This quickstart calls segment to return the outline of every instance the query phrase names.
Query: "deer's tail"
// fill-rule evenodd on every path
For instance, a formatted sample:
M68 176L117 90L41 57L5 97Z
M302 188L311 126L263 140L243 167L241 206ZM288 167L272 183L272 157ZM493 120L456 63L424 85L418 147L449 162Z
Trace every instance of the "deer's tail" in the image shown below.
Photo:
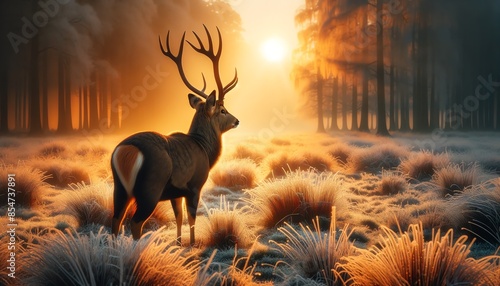
M136 146L132 145L119 145L115 150L112 156L112 163L114 167L119 179L121 183L125 189L129 197L133 197L133 192L137 177L138 174L143 164L144 160L143 154Z

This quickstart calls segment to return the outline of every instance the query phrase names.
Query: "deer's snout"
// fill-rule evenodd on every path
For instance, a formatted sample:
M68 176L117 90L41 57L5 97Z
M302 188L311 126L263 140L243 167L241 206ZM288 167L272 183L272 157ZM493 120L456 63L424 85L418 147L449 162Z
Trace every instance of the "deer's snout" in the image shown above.
M233 128L235 128L239 125L240 121L237 119L236 119L233 125Z

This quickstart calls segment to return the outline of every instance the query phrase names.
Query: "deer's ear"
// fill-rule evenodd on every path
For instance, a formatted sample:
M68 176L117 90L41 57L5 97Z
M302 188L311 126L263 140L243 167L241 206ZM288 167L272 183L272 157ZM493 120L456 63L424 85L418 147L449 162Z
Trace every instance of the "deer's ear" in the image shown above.
M206 108L207 112L210 116L214 114L215 113L216 105L216 94L215 89L208 97L206 101Z
M193 109L196 109L199 103L203 102L202 101L200 98L193 94L188 94L188 97L190 105Z

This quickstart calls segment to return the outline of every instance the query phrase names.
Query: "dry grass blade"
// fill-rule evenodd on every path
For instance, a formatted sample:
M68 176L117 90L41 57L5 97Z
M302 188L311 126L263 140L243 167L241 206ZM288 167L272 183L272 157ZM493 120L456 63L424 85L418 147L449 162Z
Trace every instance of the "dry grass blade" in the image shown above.
M207 209L208 217L200 219L200 229L202 244L209 247L216 247L220 249L235 247L245 248L251 245L253 237L249 229L249 224L247 223L247 219L244 213L244 208L239 209L236 204L231 208L230 204L223 195L220 199L219 209Z
M389 144L379 144L381 145L376 145L369 148L361 148L354 151L348 159L348 168L355 172L366 172L377 173L384 169L389 170L398 167L402 160L407 157L409 152L406 148L397 145Z
M49 177L42 171L26 166L20 165L16 167L8 167L6 166L0 167L0 189L0 200L3 202L7 202L7 182L8 174L15 174L15 201L17 206L22 206L27 208L31 207L35 207L37 203L41 201L41 192L44 187L47 187L46 181Z
M309 223L317 216L329 218L331 214L331 206L343 207L339 204L341 193L342 181L337 175L329 173L317 173L312 170L307 171L288 172L286 178L275 180L268 180L260 184L257 188L247 191L251 198L246 200L256 211L260 220L260 224L267 228L271 228L279 226L286 222L295 223L304 222Z
M451 195L455 195L463 191L468 187L476 184L478 180L478 176L479 168L477 164L471 164L467 165L462 163L463 164L452 164L445 167L435 172L432 180L436 187L439 193L444 197Z
M249 159L240 159L234 160L225 161L218 163L210 173L210 178L213 184L217 186L224 187L228 188L232 190L238 190L250 188L255 187L259 180L261 176L257 173L258 168L256 163Z
M498 179L488 181L481 184L475 185L460 193L454 196L447 202L446 207L449 216L453 217L452 221L456 229L464 229L470 232L471 234L495 248L500 245L500 182Z
M425 243L422 224L410 226L407 232L400 235L385 227L383 229L384 235L381 240L380 247L373 247L368 250L360 250L361 255L347 257L346 262L342 264L343 271L351 277L347 282L348 285L498 285L498 280L491 269L491 261L500 259L500 257L491 257L487 260L478 260L468 257L472 243L467 244L467 236L462 236L454 242L454 232L450 230L442 236L439 230L433 234L431 241Z
M391 171L382 171L382 178L379 185L377 189L377 193L381 195L394 195L400 193L402 193L407 190L408 184L404 176L398 173Z
M328 285L342 285L344 280L348 278L339 272L337 267L339 262L342 261L343 257L353 255L354 251L353 243L348 240L354 231L346 225L338 234L336 229L335 220L335 215L332 214L332 222L330 229L327 233L321 231L318 218L314 221L312 230L309 226L301 224L299 230L286 223L284 228L283 226L278 230L286 236L288 242L282 243L275 243L283 254L292 262L291 267L300 275Z
M108 226L111 226L112 208L112 193L113 191L112 186L104 182L93 184L94 185L76 184L71 184L72 191L69 191L64 194L65 206L63 212L74 216L77 220L80 227L90 224L96 224Z
M434 154L429 151L423 151L419 152L411 153L406 160L403 160L399 166L400 170L410 178L420 181L427 180L431 179L435 172L449 164L449 158L447 154Z
M58 232L52 237L45 239L40 245L32 245L31 249L22 257L28 266L22 276L23 283L30 285L193 285L195 275L199 267L199 262L191 255L186 255L178 246L172 246L172 241L160 230L146 235L138 241L134 241L132 238L121 235L115 238L111 235L104 232L102 228L97 234L92 233L88 236L76 234Z

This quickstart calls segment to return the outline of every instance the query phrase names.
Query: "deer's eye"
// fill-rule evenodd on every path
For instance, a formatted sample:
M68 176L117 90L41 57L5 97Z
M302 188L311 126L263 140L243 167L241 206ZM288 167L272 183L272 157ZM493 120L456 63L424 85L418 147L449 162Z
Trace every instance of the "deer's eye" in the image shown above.
M222 109L221 112L221 114L226 114L227 113L225 109Z

